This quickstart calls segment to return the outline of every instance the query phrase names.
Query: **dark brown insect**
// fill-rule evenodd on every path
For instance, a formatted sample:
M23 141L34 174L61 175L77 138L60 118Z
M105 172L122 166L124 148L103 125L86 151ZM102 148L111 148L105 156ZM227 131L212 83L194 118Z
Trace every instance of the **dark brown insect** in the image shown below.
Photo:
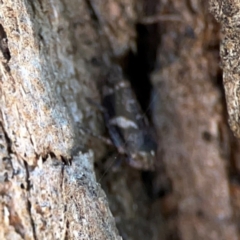
M149 130L149 125L147 120L144 116L128 81L124 80L122 71L119 66L115 65L106 77L105 82L102 88L102 105L104 109L103 113L106 127L107 127L110 137L113 143L117 148L120 153L125 153L130 165L136 168L144 170L153 170L155 160L156 144Z

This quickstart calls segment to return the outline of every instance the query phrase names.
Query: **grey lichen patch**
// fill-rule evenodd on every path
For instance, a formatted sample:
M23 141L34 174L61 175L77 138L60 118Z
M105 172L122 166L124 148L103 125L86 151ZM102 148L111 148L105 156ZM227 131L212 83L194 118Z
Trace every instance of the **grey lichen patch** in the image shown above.
M10 139L11 139L13 151L18 153L21 158L26 159L30 165L35 163L36 156L46 156L49 152L53 152L59 159L61 155L66 158L71 158L71 151L74 147L74 133L71 118L56 90L56 83L59 76L57 73L58 67L54 59L55 56L41 50L39 40L36 36L41 25L41 21L37 22L33 20L33 12L28 9L21 0L13 2L6 2L1 4L0 13L0 23L5 30L8 40L8 45L11 55L11 60L7 66L1 61L0 72L1 109L4 126Z
M240 6L238 1L219 1L212 0L210 3L210 9L213 14L217 20L221 23L222 29L223 37L220 48L221 63L223 71L223 80L226 98L229 117L229 124L233 132L236 137L240 138L240 95L239 91L240 79L240 62L239 58L240 50L239 28L240 12Z

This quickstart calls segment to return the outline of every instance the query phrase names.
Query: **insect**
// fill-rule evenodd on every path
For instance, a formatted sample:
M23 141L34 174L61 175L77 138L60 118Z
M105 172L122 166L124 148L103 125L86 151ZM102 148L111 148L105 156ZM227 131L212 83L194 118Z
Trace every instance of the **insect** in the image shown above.
M106 77L101 91L104 120L111 139L113 143L117 148L119 152L125 154L130 165L135 168L145 170L154 170L155 154L157 146L149 130L150 130L148 122L144 116L128 81L123 78L123 74L121 69L118 65L114 65Z

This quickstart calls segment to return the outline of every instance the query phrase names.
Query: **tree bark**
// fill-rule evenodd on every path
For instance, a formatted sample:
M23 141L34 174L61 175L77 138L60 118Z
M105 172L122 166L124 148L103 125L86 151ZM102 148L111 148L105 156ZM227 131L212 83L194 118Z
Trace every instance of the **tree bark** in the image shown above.
M175 231L180 239L188 240L193 239L237 239L236 225L233 221L233 214L228 184L228 179L224 161L229 149L223 149L228 133L224 118L224 112L221 93L221 89L217 87L216 80L218 76L218 64L213 55L217 53L218 33L213 34L212 30L216 28L216 24L207 12L208 3L193 1L189 6L186 1L169 1L162 7L167 11L182 12L180 22L166 22L162 30L161 39L161 45L158 52L158 60L161 68L153 74L153 80L159 104L155 106L155 124L158 130L159 142L159 155L164 162L173 185L173 198L176 203L174 215L169 217L169 221L175 226Z
M69 3L64 1L0 1L1 43L1 165L1 198L0 202L1 216L0 239L121 239L116 229L114 219L109 209L106 197L96 180L93 168L93 152L89 150L83 152L85 139L81 139L76 124L88 116L88 121L96 125L96 111L90 111L91 106L85 101L85 96L98 95L94 83L98 69L94 71L94 67L91 61L99 58L100 46L97 42L97 31L93 28L89 9L86 2L73 1Z
M77 1L55 0L32 1L22 0L13 1L1 0L0 5L0 109L0 239L113 239L192 240L201 239L212 240L239 239L239 174L240 166L238 158L240 151L239 142L232 136L227 124L226 115L228 109L230 126L235 135L239 137L238 76L238 2L210 0L210 9L222 26L223 38L221 49L223 76L227 105L227 110L221 80L221 71L218 65L218 49L220 38L220 28L208 12L208 4L203 1L185 0L156 1L94 0ZM101 112L86 99L91 98L96 104L100 102L100 87L108 70L115 64L121 66L126 77L130 80L145 114L149 117L155 131L158 147L155 172L147 172L134 169L126 164L119 164L120 154L113 148L106 147L101 141L85 133L90 131L99 136L104 135L104 126Z

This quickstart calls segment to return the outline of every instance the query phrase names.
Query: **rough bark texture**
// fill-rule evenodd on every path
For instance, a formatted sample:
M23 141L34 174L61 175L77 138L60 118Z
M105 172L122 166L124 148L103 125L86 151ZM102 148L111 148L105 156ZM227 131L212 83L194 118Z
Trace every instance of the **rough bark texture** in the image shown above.
M223 79L228 111L229 117L229 122L230 126L236 137L240 137L239 117L240 115L239 111L240 107L239 103L239 19L240 7L238 1L210 1L210 9L214 15L217 20L221 23L223 36L222 43L220 49L221 60L223 71Z
M9 49L11 57L11 61L5 64L1 63L1 106L2 118L6 132L12 143L12 151L16 152L19 157L26 160L29 164L34 165L34 160L39 156L45 157L49 152L53 152L58 158L63 157L70 158L70 154L69 150L73 149L74 143L74 136L71 121L67 109L63 107L62 99L58 96L58 92L53 90L56 84L57 80L61 82L65 79L63 75L59 75L63 79L59 79L54 71L57 69L57 60L59 57L54 49L54 39L45 47L44 42L39 39L40 31L47 29L46 22L46 16L39 17L34 20L34 9L28 4L20 1L15 3L5 1L1 5L1 24L5 30L9 41ZM54 31L48 34L43 35L47 38L54 37ZM49 46L51 53L47 52ZM46 58L46 54L52 55ZM36 8L35 11L40 10Z
M1 40L5 41L4 37L6 33L11 59L7 59L5 42L1 42L1 166L1 220L0 239L121 239L118 235L112 215L109 210L105 195L96 181L93 169L93 155L91 151L84 153L79 152L80 149L84 150L84 141L76 129L75 122L83 122L83 118L88 116L90 123L95 121L96 111L90 113L90 108L83 96L97 95L93 81L96 73L91 59L98 59L99 44L97 42L97 31L92 28L89 8L85 2L72 1L68 3L63 1L1 1L0 8Z

